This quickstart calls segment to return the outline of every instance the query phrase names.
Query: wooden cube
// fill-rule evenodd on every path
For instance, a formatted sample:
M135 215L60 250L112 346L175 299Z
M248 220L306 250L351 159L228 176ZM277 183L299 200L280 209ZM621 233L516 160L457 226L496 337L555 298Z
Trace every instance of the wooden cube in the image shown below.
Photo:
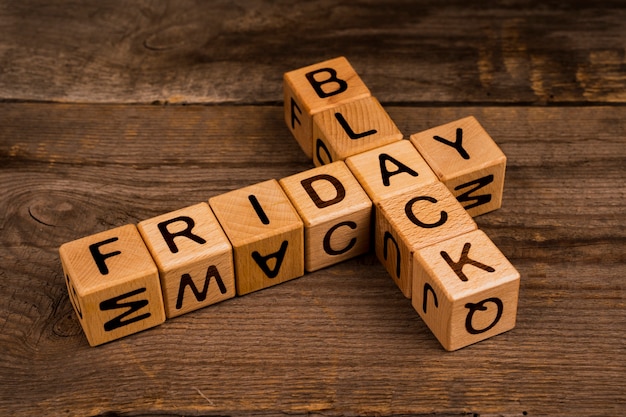
M369 252L372 202L342 160L284 178L279 181L304 223L305 267L306 271L314 271L364 253Z
M413 270L413 254L416 250L473 230L477 229L476 223L449 191L441 182L437 181L411 190L381 201L376 204L375 238L375 249L377 257L385 267L398 287L407 298L411 298Z
M313 115L313 162L317 166L345 159L350 156L360 153L400 140L404 137L393 121L375 97L371 97L355 100L336 106L331 109Z
M447 351L455 350L509 330L515 327L520 275L496 246L480 229L415 251L412 305Z
M432 171L429 166L409 140L401 140L384 146L349 157L345 161L347 165L374 203L378 202L411 189L437 181L439 180Z
M139 222L138 228L158 267L161 283L166 314L170 318L231 298L235 296L235 281L232 246L207 203L201 203Z
M269 180L210 198L209 203L230 241L234 250L236 285L237 294L242 295L278 284L304 275L303 222L276 179Z
M470 116L453 122L411 135L410 139L440 179L451 191L467 211L473 216L477 216L499 208L502 202L506 162L506 157L494 141L474 117Z
M59 250L70 300L75 310L90 346L96 346L157 325L165 322L165 314L157 268L135 225L126 225L63 244Z
M344 56L328 60L285 73L283 78L284 98L284 110L285 122L301 147L310 159L313 155L313 128L312 119L313 115L349 101L370 96L370 91Z

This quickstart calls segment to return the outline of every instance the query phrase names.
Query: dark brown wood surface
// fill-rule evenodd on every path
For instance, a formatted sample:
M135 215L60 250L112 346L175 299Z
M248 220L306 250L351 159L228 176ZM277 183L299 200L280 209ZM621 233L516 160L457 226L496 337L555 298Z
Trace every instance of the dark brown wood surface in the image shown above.
M469 416L614 416L626 413L626 7L619 1L579 2L513 1L487 5L457 1L261 2L4 2L0 6L0 307L0 414L4 416L374 415ZM181 316L160 326L96 348L89 348L68 300L58 254L61 243L204 201L212 196L271 178L281 178L312 167L282 121L282 72L340 55L347 57L405 135L470 115L475 115L508 156L503 208L475 219L522 274L517 327L509 332L452 353L445 352L371 253L281 285Z

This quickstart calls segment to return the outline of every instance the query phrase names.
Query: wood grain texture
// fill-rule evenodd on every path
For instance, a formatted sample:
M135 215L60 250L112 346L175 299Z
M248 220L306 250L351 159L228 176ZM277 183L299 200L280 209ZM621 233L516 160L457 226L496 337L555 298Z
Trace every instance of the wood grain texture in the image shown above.
M193 0L156 2L90 1L81 2L32 0L19 2L4 1L0 6L0 59L1 65L0 98L7 100L130 103L168 102L173 103L277 103L282 101L282 73L339 56L346 56L374 95L383 103L605 103L626 102L625 67L626 9L621 1L612 0L567 2L524 0L476 5L465 1L401 0L385 1L367 0L344 2L321 0L302 2L275 2L260 0L198 2Z
M242 415L415 415L594 416L621 415L626 407L625 323L626 209L626 108L609 106L575 107L444 107L383 105L405 136L474 114L509 158L502 208L475 220L522 275L516 329L453 353L445 352L372 254L365 255L256 293L234 299L169 320L161 326L96 348L89 347L70 308L57 249L64 242L189 206L216 195L268 179L285 177L312 167L284 124L282 106L151 106L3 103L0 109L0 415L127 416Z

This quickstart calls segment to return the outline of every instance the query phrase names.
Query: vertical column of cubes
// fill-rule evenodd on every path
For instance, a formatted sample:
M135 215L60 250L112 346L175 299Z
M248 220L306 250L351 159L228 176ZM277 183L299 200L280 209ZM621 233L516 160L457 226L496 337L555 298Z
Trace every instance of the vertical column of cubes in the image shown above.
M343 161L333 163L309 170L280 180L281 184L304 222L305 256L305 269L310 272L339 262L367 252L370 244L370 228L372 203Z
M170 318L231 298L235 296L235 280L232 247L224 232L207 203L201 203L140 222L138 228L157 265L159 272L166 314Z
M284 73L284 92L285 122L308 157L318 166L345 159L346 157L402 139L402 134L378 101L371 95L369 90L347 60L343 56Z
M474 217L494 210L501 206L506 164L506 156L485 130L474 117L471 116L411 135L410 139L440 179L450 190L467 211Z
M304 274L304 239L303 222L276 179L255 184L210 198L209 203L230 241L234 251L236 282L237 295L243 295L299 277Z
M158 272L157 268L135 225L126 225L63 244L59 250L69 296L90 346L96 346L157 325L165 321L165 315Z
M478 230L417 250L415 256L412 305L446 350L455 350L509 330L515 327L520 275L484 232Z

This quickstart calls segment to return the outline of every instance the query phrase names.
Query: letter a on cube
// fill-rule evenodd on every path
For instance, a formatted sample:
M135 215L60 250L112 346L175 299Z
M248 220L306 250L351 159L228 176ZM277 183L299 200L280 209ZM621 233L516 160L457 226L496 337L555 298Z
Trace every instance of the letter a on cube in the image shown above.
M474 217L494 210L501 207L506 164L506 157L495 142L474 117L471 116L411 135L410 139L440 179L469 213Z
M243 295L299 277L304 275L303 222L276 179L263 182L222 194L209 199L209 204L233 246L237 295Z
M304 222L305 254L305 269L310 272L362 254L369 250L372 203L343 161L333 163L309 170L280 180L281 184Z
M305 153L309 158L313 158L313 116L318 113L350 101L371 96L370 91L344 56L328 60L285 73L283 78L285 121L290 130Z
M232 246L207 203L198 204L140 222L138 228L158 267L167 317L171 318L231 298L235 296L235 282Z
M90 345L96 346L157 325L165 322L165 315L158 270L136 227L131 224L63 244L59 250L69 296L88 341Z
M519 288L520 275L501 252L482 230L477 230L415 251L412 305L446 350L453 351L509 330L515 326Z

